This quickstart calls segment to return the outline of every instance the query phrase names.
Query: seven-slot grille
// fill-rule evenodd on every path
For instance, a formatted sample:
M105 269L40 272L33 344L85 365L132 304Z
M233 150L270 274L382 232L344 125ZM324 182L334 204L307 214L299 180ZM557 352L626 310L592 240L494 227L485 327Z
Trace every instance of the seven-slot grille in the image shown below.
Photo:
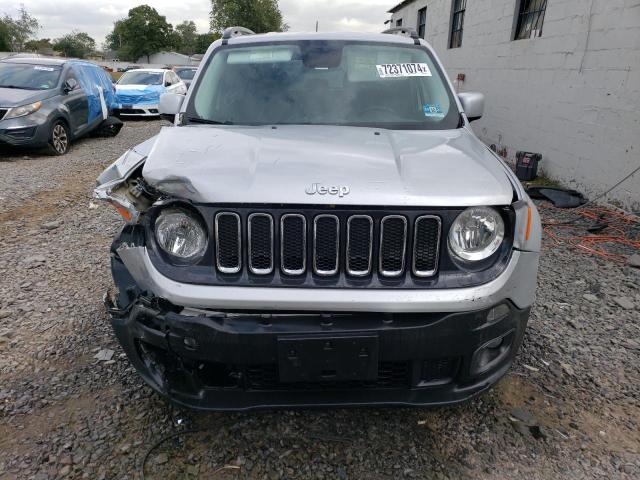
M317 276L328 277L338 275L343 267L346 275L353 277L364 277L375 272L382 277L391 279L402 276L409 270L417 277L431 277L437 273L441 231L441 221L438 216L430 215L418 216L413 221L402 215L390 215L375 217L362 214L347 215L319 214L306 216L298 213L287 213L275 217L268 213L252 213L244 220L235 212L219 212L215 217L215 233L216 265L219 272L226 274L235 274L241 272L245 257L249 273L256 275L270 275L277 269L286 276L297 276L305 274L310 270Z

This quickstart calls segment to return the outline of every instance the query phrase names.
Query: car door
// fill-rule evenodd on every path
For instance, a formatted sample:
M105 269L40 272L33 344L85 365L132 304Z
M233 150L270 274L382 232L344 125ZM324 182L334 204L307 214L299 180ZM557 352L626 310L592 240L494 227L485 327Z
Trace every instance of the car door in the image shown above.
M75 137L80 134L87 128L88 116L89 112L88 107L88 99L86 94L82 88L75 73L72 68L68 68L65 74L62 86L62 103L66 108L72 133Z

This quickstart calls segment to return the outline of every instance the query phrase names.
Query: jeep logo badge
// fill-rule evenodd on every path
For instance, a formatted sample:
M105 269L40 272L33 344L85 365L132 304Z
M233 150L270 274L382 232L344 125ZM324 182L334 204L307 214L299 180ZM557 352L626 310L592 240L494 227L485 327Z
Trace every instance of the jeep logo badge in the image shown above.
M305 189L306 194L311 195L319 194L320 195L336 195L342 198L350 193L350 188L347 186L325 186L318 183L315 183Z

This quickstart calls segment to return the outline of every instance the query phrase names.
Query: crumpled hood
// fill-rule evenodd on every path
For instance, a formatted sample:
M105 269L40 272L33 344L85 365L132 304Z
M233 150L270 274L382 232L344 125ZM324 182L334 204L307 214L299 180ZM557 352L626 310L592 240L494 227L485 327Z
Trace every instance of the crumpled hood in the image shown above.
M150 150L142 173L146 181L163 192L199 203L376 205L387 206L445 206L504 205L512 203L513 190L504 167L473 134L464 129L445 131L394 131L366 128L321 126L230 127L190 126L163 128Z

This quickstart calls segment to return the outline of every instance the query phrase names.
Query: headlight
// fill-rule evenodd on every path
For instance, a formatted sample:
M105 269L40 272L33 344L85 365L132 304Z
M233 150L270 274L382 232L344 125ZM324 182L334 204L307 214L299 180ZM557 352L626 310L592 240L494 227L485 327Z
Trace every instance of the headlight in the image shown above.
M499 213L495 209L486 207L472 207L460 214L454 222L450 230L448 239L449 249L455 256L464 261L473 262L484 260L496 252L504 239L504 223Z
M14 107L9 110L3 119L15 118L24 116L28 115L37 111L41 108L42 104L41 102L35 102L35 103L18 107Z
M199 219L194 215L184 210L176 209L169 209L160 214L155 223L155 229L156 239L160 247L169 254L178 258L187 260L194 259L204 254L207 244L207 235Z

